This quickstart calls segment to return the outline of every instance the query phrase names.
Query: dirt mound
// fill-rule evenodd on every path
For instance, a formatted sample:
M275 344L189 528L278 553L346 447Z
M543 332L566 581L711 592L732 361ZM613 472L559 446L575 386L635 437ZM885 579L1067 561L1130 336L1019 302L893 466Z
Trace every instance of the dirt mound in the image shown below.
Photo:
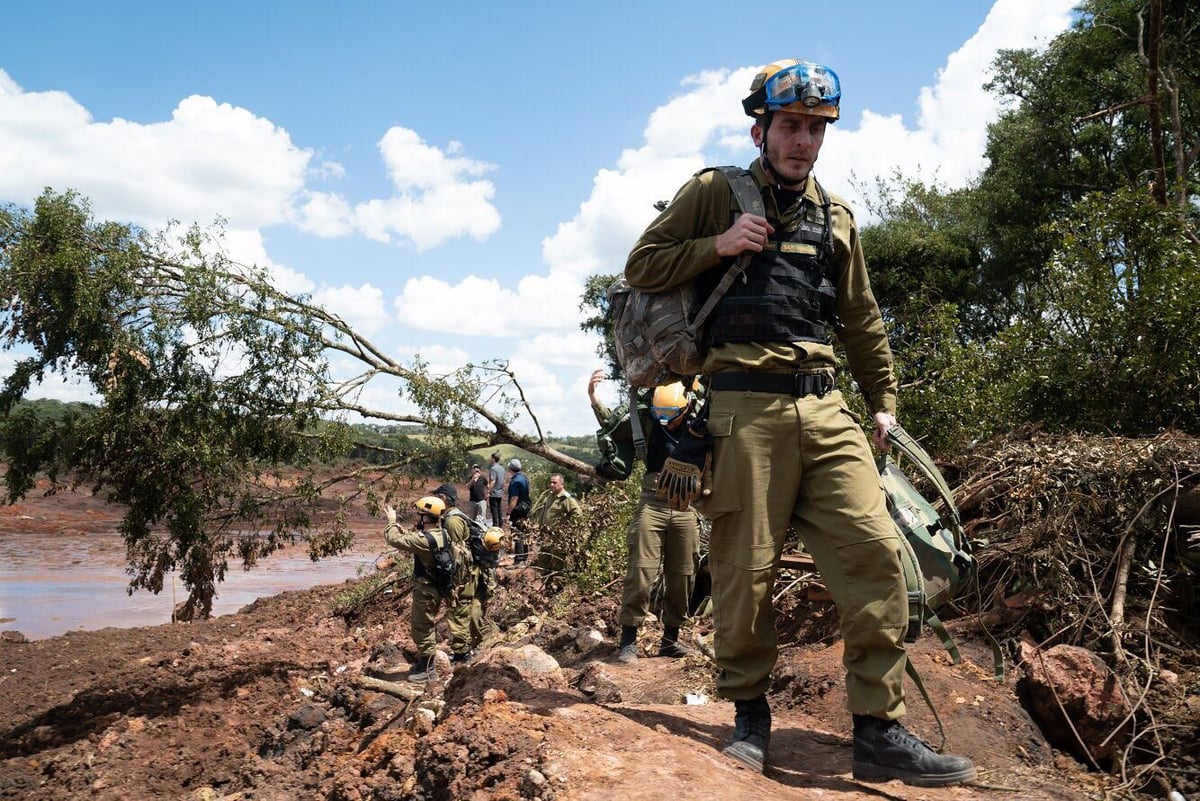
M699 655L684 659L644 658L632 665L617 665L611 638L585 653L576 645L579 628L612 627L616 604L600 597L574 606L568 620L535 615L537 578L533 571L506 569L497 603L508 630L492 647L536 644L557 656L567 680L559 687L537 687L482 657L421 698L405 699L363 689L354 682L372 662L389 661L399 670L407 660L407 591L402 582L362 607L350 622L330 612L359 582L281 595L255 603L237 614L196 623L82 633L38 642L0 642L0 798L209 798L449 799L453 798L658 799L670 794L710 794L715 782L734 797L808 798L819 788L829 798L877 798L881 789L852 781L838 646L785 650L772 698L777 720L767 775L754 775L719 756L732 727L732 704L712 699L712 667ZM950 748L976 758L984 785L1020 788L1022 798L1076 798L1088 779L1072 760L1056 757L1016 702L1011 685L992 684L973 660L952 668L932 643L922 643L912 651L951 736ZM918 792L892 782L885 791L892 798L994 798L982 786ZM926 737L937 735L927 710L914 700L909 721ZM616 691L604 705L593 702L597 683ZM657 633L648 625L646 648Z

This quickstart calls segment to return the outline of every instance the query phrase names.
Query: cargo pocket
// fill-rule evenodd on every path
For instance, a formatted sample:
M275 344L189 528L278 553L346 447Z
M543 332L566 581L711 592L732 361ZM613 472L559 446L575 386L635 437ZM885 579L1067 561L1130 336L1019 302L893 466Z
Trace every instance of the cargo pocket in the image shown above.
M712 411L708 420L708 428L714 439L712 492L709 496L701 498L696 504L697 509L711 521L726 513L741 510L741 502L737 474L738 470L737 457L731 437L735 420L734 411Z
M878 536L841 546L836 551L839 576L824 576L830 586L831 593L844 598L847 607L842 610L842 616L861 625L871 621L886 628L906 628L908 621L908 606L901 551L902 545L894 532L887 536Z

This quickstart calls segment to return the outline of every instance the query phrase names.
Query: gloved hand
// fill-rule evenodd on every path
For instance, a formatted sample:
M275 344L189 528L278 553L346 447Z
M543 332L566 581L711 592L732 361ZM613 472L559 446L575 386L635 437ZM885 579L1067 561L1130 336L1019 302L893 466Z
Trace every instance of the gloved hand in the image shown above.
M397 520L397 513L395 508L390 505L385 505L383 508L389 526L395 525Z
M666 459L658 478L656 498L667 503L676 511L684 511L696 499L710 491L713 438L703 422L689 424L679 439L670 457Z

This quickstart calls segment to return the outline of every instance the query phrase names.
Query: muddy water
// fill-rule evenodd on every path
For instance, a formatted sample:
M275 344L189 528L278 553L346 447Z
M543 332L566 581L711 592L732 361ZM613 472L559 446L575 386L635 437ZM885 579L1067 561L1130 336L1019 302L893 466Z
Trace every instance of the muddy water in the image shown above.
M169 623L173 606L186 598L186 592L174 575L158 596L142 590L128 596L123 541L118 533L11 533L0 529L0 630L18 630L31 639L47 638L75 630L92 630L111 626L132 627ZM370 570L375 559L385 547L380 538L359 533L353 550L339 557L312 563L302 543L270 557L249 573L232 564L214 602L214 615L230 614L256 599L286 591L339 582Z

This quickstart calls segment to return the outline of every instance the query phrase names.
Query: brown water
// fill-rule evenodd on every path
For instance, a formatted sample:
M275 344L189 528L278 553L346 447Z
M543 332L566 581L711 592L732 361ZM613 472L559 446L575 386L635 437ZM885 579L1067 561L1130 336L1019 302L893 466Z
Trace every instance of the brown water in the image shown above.
M142 590L128 596L124 546L119 534L60 531L52 534L25 532L14 533L0 529L0 630L18 630L31 639L51 637L75 630L155 625L169 622L175 604L186 599L186 592L174 574L158 596ZM214 616L234 612L258 598L271 596L280 592L339 582L371 570L374 560L386 548L380 536L358 534L354 549L338 557L312 563L302 543L275 554L247 573L232 563L214 603Z

